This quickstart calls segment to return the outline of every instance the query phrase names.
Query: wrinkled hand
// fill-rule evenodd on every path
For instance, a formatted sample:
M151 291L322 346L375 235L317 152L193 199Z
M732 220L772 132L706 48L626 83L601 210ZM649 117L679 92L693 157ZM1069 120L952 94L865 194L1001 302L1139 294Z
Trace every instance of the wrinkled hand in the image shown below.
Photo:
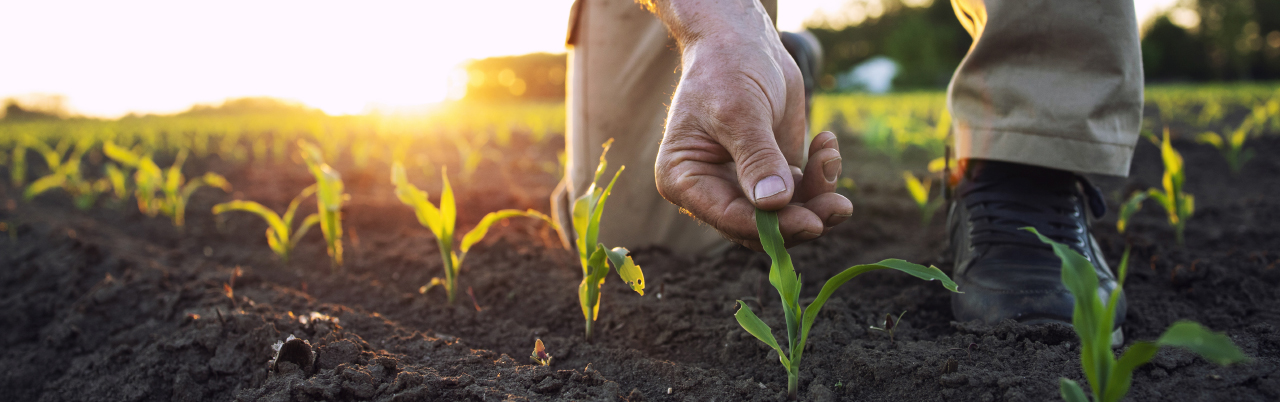
M807 152L807 164L800 168L805 158L805 101L801 72L779 41L771 23L752 27L737 26L734 32L706 32L682 43L682 76L669 110L666 129L655 167L658 190L667 199L739 244L760 250L754 218L754 208L779 211L780 228L788 246L815 239L852 215L852 203L834 191L841 171L841 159L834 133L824 132L815 137Z

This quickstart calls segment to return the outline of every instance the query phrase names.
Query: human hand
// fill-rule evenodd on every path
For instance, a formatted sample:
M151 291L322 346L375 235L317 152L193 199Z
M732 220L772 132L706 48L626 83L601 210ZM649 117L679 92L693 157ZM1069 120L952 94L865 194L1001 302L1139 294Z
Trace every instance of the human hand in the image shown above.
M834 191L841 172L841 159L835 136L827 131L817 135L809 148L804 166L805 112L804 90L800 71L783 46L764 12L757 7L730 11L730 24L715 24L724 13L702 18L699 29L682 26L682 76L669 110L666 129L655 167L658 189L663 197L715 228L732 241L760 250L754 215L755 208L778 211L781 231L789 247L816 238L852 214L852 202Z

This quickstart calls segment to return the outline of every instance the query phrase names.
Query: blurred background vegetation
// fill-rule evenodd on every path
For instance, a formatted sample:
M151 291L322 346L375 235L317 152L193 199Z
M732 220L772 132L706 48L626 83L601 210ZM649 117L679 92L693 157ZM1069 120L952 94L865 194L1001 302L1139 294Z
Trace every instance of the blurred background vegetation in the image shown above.
M1184 0L1149 21L1140 21L1144 67L1147 83L1259 80L1280 80L1280 0ZM899 64L899 71L893 82L895 89L932 89L945 87L973 40L957 21L949 1L851 0L851 9L862 9L867 18L858 24L836 27L819 22L808 28L823 44L826 59L824 69L827 75L821 82L826 90L834 89L835 76L876 56L885 56Z
M1144 67L1147 83L1168 83L1219 82L1280 79L1280 0L1182 0L1173 7L1140 24ZM886 57L899 67L892 81L894 90L944 89L972 43L972 39L957 20L949 0L850 0L846 10L863 17L856 21L812 21L807 28L822 42L825 54L824 73L819 85L827 92L838 91L836 77L873 58ZM490 58L472 62L467 68L469 80L466 100L549 100L564 99L565 56L540 53L521 56Z

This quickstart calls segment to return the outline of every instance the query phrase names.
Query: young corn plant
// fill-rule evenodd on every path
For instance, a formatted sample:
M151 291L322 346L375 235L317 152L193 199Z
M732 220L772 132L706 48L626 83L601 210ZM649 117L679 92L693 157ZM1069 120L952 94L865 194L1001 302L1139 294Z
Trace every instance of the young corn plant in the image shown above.
M922 224L928 226L937 209L943 205L943 199L939 198L931 201L929 195L931 188L931 177L925 176L923 180L918 179L909 171L904 171L903 175L907 190L916 204L920 212Z
M485 215L477 225L463 237L456 252L453 247L457 212L454 194L446 172L442 170L443 187L439 207L431 203L426 192L409 183L403 164L395 161L392 168L391 181L396 187L396 196L405 204L414 208L415 214L421 224L431 230L436 238L443 262L445 276L433 278L429 284L419 290L424 293L434 286L443 285L446 290L448 303L452 305L455 300L458 288L457 282L461 266L469 250L485 236L492 225L505 219L515 217L524 217L537 218L554 224L550 217L532 209L525 211L510 209L501 210Z
M256 214L264 219L268 225L266 232L267 242L272 251L281 258L284 264L288 265L293 250L300 239L315 225L320 222L320 215L315 213L306 216L296 231L291 229L297 209L302 201L316 193L318 185L314 184L305 188L289 204L284 214L280 215L257 202L238 200L215 205L212 210L213 214L218 215L232 211L243 211Z
M344 193L344 186L340 174L325 163L321 149L300 139L298 143L301 155L310 171L316 179L317 193L317 207L320 227L325 238L327 250L331 260L331 267L335 270L343 264L343 256L341 216L342 203L350 197Z
M880 326L870 326L869 329L880 331L886 333L889 337L892 344L894 341L894 332L900 322L906 311L901 312L896 318L890 314L886 313L884 320Z
M547 352L544 344L540 339L536 339L535 344L535 348L530 357L535 362L543 366L549 366L553 356Z
M1232 174L1239 174L1244 164L1255 156L1254 149L1244 149L1244 143L1254 124L1254 119L1247 117L1242 125L1225 136L1216 132L1207 132L1200 134L1197 138L1198 142L1211 145L1219 150L1228 164Z
M164 182L164 172L159 166L155 164L150 155L145 155L116 145L109 141L104 143L104 154L109 158L127 169L135 170L133 175L134 179L134 191L140 212L151 217L157 216L163 208L163 199L156 196L161 189ZM126 186L123 184L115 187L117 192Z
M174 225L179 228L184 227L186 207L192 194L201 187L208 186L230 192L230 185L223 176L210 172L188 181L181 171L188 154L186 150L180 150L173 164L167 169L162 169L155 163L150 155L143 155L108 142L104 143L104 155L127 168L136 169L134 176L135 195L141 212L152 217L162 214L171 218ZM124 171L108 165L107 171L108 179L118 195L125 191Z
M776 212L757 210L755 215L756 223L763 248L772 260L769 275L770 284L779 292L785 319L787 338L787 348L783 349L772 334L772 329L755 315L744 301L739 300L740 310L734 315L738 323L749 333L776 351L788 377L788 394L793 400L797 393L800 364L810 330L824 304L839 287L855 277L867 272L884 269L897 270L927 281L937 280L948 290L958 292L956 284L945 274L934 266L927 267L896 259L887 259L878 263L853 266L827 280L816 298L807 306L801 309L800 302L801 281L793 266L779 229Z
M65 139L58 144L57 148L52 148L43 142L28 138L26 142L43 156L49 169L50 173L32 182L24 191L24 199L29 201L41 194L53 189L61 188L72 196L74 204L78 209L86 210L93 206L97 199L99 194L107 190L109 185L107 180L89 180L84 178L81 171L81 161L84 155L92 146L95 140L91 137L86 137L78 141L74 148L68 149L69 142Z
M1093 265L1079 253L1036 232L1034 228L1024 228L1053 248L1054 252L1062 261L1062 281L1074 298L1072 325L1081 341L1081 364L1095 402L1112 402L1121 400L1131 387L1133 370L1150 361L1160 347L1179 347L1189 350L1214 363L1222 365L1248 361L1248 357L1224 334L1213 332L1194 322L1178 321L1171 326L1154 342L1142 341L1134 343L1117 359L1111 349L1111 337L1114 330L1114 317L1128 267L1129 249L1125 251L1119 266L1118 285L1104 305L1098 294L1098 280ZM1061 398L1069 402L1088 402L1088 397L1077 382L1063 377L1060 381Z
M1154 200L1166 210L1170 224L1174 227L1177 244L1181 246L1185 244L1184 235L1186 224L1194 212L1194 196L1183 191L1184 175L1184 165L1181 155L1172 147L1169 137L1169 133L1166 127L1163 139L1160 143L1162 160L1165 167L1163 178L1163 190L1157 189L1148 189L1148 196Z
M605 142L598 166L591 184L582 196L575 200L571 208L572 222L576 241L575 245L578 253L584 276L579 286L579 300L585 320L586 339L591 340L594 323L598 317L600 298L600 289L608 273L611 264L625 283L634 291L643 296L645 284L642 268L635 264L626 248L620 247L609 249L603 244L598 242L601 218L604 206L616 181L626 166L620 166L608 186L602 189L596 185L607 168L606 155L612 143L611 139Z
M162 188L164 197L163 206L161 212L172 219L174 225L179 228L185 227L185 212L190 198L194 192L203 186L207 186L221 189L225 192L229 192L231 188L229 183L223 176L210 172L191 180L187 181L181 170L187 156L187 150L180 151L175 161L165 174Z
M114 163L108 162L104 164L104 176L117 201L124 201L129 196L128 178L131 171L127 166L123 167Z

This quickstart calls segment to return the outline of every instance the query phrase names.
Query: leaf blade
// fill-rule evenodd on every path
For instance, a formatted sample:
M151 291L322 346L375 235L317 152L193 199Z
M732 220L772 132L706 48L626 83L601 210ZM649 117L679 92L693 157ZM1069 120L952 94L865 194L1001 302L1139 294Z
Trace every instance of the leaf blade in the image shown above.
M781 362L786 369L790 371L791 363L786 353L782 350L772 332L771 328L754 314L744 301L738 300L739 309L734 316L740 326L750 334L773 349L778 353Z

